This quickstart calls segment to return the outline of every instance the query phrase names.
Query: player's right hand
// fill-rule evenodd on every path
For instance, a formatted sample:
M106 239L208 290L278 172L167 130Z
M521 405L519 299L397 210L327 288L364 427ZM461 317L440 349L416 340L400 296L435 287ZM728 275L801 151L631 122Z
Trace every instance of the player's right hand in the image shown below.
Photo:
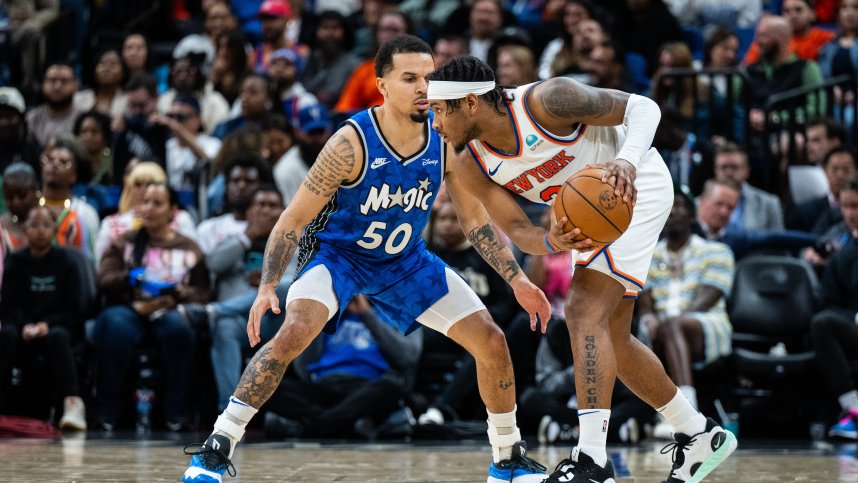
M263 285L259 287L257 296L250 310L247 330L250 346L254 347L261 341L260 336L260 327L261 319L269 309L275 314L280 314L279 300L273 288L268 285Z

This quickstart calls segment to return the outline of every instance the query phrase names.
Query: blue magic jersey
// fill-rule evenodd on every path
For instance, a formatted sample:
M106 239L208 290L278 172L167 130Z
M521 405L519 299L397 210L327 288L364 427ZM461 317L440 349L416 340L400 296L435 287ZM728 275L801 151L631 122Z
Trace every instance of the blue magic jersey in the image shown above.
M357 114L345 122L356 130L363 146L363 168L358 179L350 184L341 186L328 203L305 229L300 243L299 274L322 246L334 250L356 263L381 263L403 257L415 248L424 249L421 234L427 223L434 199L442 183L445 166L444 144L437 132L431 129L431 117L425 124L425 144L414 154L405 158L390 146L381 131L373 108Z

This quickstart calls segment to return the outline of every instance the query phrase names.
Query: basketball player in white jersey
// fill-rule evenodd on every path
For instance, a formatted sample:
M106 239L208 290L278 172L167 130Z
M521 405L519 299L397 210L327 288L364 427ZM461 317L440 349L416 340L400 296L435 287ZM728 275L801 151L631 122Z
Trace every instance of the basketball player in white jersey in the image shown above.
M661 114L657 105L647 98L618 91L593 88L562 77L507 90L495 85L492 69L474 57L459 57L431 73L428 96L434 115L433 126L459 154L453 158L446 182L460 192L464 188L480 200L495 221L521 249L533 255L572 249L579 253L565 313L574 355L576 392L579 404L580 436L578 444L546 482L614 482L614 471L605 449L613 386L617 376L646 403L654 407L676 428L673 465L666 482L699 482L732 453L737 445L736 437L699 413L671 381L657 357L630 333L634 299L643 287L656 242L671 209L673 197L672 179L658 152L650 147ZM533 225L515 201L513 193L538 203L551 204L565 180L588 165L598 165L607 171L603 180L615 186L613 195L635 206L630 226L620 238L608 246L592 246L592 240L574 241L580 230L564 234L561 228L567 219L556 220L550 231Z

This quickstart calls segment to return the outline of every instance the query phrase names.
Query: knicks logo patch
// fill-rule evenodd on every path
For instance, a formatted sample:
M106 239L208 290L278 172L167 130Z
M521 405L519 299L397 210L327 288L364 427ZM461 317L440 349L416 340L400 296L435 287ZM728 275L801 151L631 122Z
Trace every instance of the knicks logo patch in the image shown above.
M599 199L599 203L602 208L606 210L610 210L617 206L617 198L611 189L606 189L600 194Z

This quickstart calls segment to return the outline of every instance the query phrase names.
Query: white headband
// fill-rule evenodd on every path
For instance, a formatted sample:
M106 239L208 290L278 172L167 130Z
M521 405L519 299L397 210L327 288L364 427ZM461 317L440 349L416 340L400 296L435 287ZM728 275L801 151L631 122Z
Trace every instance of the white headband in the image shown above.
M465 97L469 94L481 95L494 89L496 85L494 81L478 82L439 81L430 81L427 94L427 98L431 100L443 100L460 99Z

